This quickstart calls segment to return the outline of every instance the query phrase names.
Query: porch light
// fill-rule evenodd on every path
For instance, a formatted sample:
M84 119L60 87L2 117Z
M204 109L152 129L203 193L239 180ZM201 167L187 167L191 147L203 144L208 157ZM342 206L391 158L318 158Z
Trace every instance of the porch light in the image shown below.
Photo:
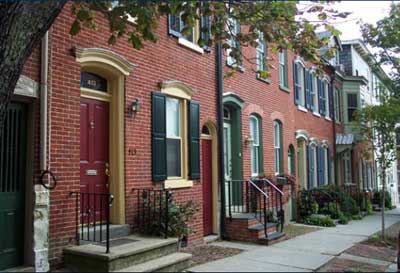
M130 115L131 117L136 114L136 113L140 111L141 107L141 103L140 99L136 98L134 102L132 102L131 106L129 110L130 110Z
M250 136L247 136L245 139L245 143L246 145L250 145L254 143L254 139Z

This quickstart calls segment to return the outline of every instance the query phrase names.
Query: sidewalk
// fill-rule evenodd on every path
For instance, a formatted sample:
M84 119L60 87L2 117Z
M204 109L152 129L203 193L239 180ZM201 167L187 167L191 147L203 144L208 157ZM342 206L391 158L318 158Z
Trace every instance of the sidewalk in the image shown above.
M380 213L367 217L359 221L353 221L347 225L339 225L333 228L326 228L269 246L264 246L245 244L230 242L221 242L215 243L216 245L240 248L245 250L243 253L227 258L204 264L188 269L188 271L195 272L273 272L296 272L300 271L307 272L315 271L353 245L366 239L373 234L380 230L381 224ZM386 213L386 228L400 221L400 207Z

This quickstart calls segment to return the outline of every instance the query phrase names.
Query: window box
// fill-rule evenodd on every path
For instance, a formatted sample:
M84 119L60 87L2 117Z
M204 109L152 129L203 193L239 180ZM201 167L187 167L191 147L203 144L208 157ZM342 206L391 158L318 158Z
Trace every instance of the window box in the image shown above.
M271 79L267 78L262 78L259 74L258 72L256 78L261 81L266 82L264 83L271 84L272 83Z
M277 175L275 178L276 184L279 185L285 185L289 184L289 182L287 178L285 176L281 175Z

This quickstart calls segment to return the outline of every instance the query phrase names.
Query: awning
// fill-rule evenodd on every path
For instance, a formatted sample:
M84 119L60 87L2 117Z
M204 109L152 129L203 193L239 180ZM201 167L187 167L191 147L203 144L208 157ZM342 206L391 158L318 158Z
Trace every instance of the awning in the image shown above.
M351 149L354 141L354 135L352 134L337 134L336 136L336 140L337 148L336 152L339 153L343 152L348 149Z
M354 140L354 135L352 134L337 134L336 137L336 144L339 145L349 145L353 144Z

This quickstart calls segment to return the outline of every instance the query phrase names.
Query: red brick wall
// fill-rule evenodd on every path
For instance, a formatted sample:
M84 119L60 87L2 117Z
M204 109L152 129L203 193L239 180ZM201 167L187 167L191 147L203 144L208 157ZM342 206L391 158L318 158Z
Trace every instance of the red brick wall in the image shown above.
M69 28L73 21L70 15L70 8L68 4L54 23L50 35L51 39L50 43L51 53L50 59L51 89L51 113L52 131L51 160L52 168L59 178L59 184L56 190L51 192L50 247L51 261L57 265L60 261L62 248L74 239L75 225L74 219L75 207L74 202L69 196L69 191L79 191L80 129L80 65L76 62L71 50L75 47L89 48L93 47L109 49L125 58L137 66L125 82L125 177L126 199L126 223L132 223L133 219L131 202L133 202L132 188L156 186L161 186L161 183L152 183L151 178L151 92L160 90L158 86L159 82L169 80L178 80L187 84L196 91L193 100L200 102L201 111L200 126L210 120L216 122L215 100L215 57L213 53L200 54L178 45L177 38L167 36L167 18L161 18L157 32L159 39L158 44L146 43L143 50L135 50L126 41L126 37L121 38L115 46L109 46L107 42L109 35L107 21L102 19L98 19L98 31L84 29L76 38L69 35ZM174 197L179 201L194 200L201 206L193 225L195 232L188 237L192 243L198 243L202 241L202 196L201 185L199 181L194 181L194 187L175 191ZM142 102L142 108L135 118L129 117L128 108L136 98L140 98ZM136 154L129 151L136 150Z
M125 177L126 199L126 223L133 223L132 188L158 186L162 183L152 183L151 175L151 91L159 91L158 83L167 80L180 80L196 90L193 100L200 102L201 108L200 127L207 121L216 122L216 103L215 52L200 54L178 45L177 39L167 35L167 18L161 18L157 32L159 40L156 44L146 42L143 50L135 50L126 41L126 37L121 38L114 47L106 44L109 36L107 22L103 19L98 19L98 31L85 29L75 37L70 36L69 29L73 21L68 3L50 30L50 56L49 79L51 131L51 168L59 180L58 187L51 192L50 219L50 260L53 266L62 262L62 249L68 244L73 242L75 234L75 202L69 195L69 191L79 191L80 181L79 171L80 151L80 67L72 53L74 47L88 48L93 47L109 49L122 56L137 66L125 82ZM224 81L224 92L233 92L238 95L245 101L242 115L243 177L250 177L250 148L244 144L245 136L249 135L249 114L256 113L262 117L264 160L264 170L267 175L273 174L274 159L273 154L273 122L277 117L282 121L284 134L283 147L284 170L287 171L287 150L290 143L297 149L295 134L296 129L305 129L314 137L327 140L332 148L332 123L309 113L300 112L294 104L293 92L292 65L293 54L289 53L289 69L288 73L290 94L279 89L278 70L272 70L271 85L257 79L251 64L244 62L246 71ZM202 216L202 190L200 181L194 181L194 187L185 189L175 190L174 197L179 201L196 200L200 209L192 223L195 232L189 236L189 241L196 244L202 242L203 229ZM39 82L40 70L40 50L36 49L25 66L24 73ZM135 118L129 117L128 108L137 97L142 100L142 109ZM245 54L254 55L254 48L243 48ZM273 59L272 64L277 67L277 61ZM36 119L37 131L40 125ZM225 65L224 72L230 71ZM40 145L37 140L34 145ZM34 160L38 160L37 153Z

